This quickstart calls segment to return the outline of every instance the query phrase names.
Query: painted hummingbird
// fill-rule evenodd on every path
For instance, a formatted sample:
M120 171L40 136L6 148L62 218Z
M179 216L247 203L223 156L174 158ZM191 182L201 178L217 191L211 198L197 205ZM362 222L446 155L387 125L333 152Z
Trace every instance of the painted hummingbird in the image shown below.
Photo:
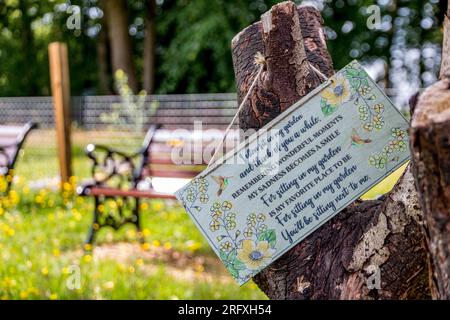
M354 127L352 130L351 143L351 145L358 146L363 144L367 144L372 142L372 140L367 138L368 139L364 139L360 137L356 129Z
M217 192L217 196L220 196L224 190L229 184L229 179L233 177L216 176L212 176L212 177L214 180L219 186L219 188Z

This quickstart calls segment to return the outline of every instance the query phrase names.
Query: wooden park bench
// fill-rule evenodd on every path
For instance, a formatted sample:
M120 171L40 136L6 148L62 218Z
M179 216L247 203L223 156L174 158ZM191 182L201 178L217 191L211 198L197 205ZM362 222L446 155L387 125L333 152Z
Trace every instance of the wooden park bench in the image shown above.
M93 220L86 243L93 244L97 231L104 227L111 227L116 230L128 223L135 224L139 234L141 229L140 220L141 199L175 199L174 194L169 192L161 192L155 189L153 183L153 178L171 178L192 179L205 168L216 146L223 138L224 130L204 130L196 133L192 128L181 131L174 129L173 122L165 122L150 127L139 150L133 153L126 153L104 146L91 144L87 146L87 156L93 161L92 172L93 181L78 187L77 192L80 196L90 196L94 198L95 207ZM239 141L238 132L233 130L228 134L222 150L227 153ZM174 161L173 152L177 155L185 149L189 144L192 152L188 152ZM112 200L115 208L110 208L106 203ZM205 152L210 157L205 157Z
M30 122L22 126L10 125L0 125L0 193L0 197L8 194L12 184L15 164L23 144L27 136L31 130L37 127L37 125L31 122Z

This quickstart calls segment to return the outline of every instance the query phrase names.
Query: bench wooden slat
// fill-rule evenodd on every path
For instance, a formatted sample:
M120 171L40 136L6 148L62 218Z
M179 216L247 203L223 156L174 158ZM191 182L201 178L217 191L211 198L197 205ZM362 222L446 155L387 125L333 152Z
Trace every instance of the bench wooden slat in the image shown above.
M31 122L22 126L8 125L0 125L0 175L4 176L11 172L14 167L17 157L24 141L26 137L31 130L37 126ZM7 185L5 190L0 190L0 196L8 193L11 186L11 178L7 184Z
M0 126L0 136L16 136L23 131L23 126L2 125L0 125Z
M143 177L147 177L168 178L191 179L193 178L201 172L204 170L193 169L183 170L178 169L174 166L173 168L159 169L145 169L143 175Z
M163 123L162 128L171 130L180 129L193 130L194 128L194 123L189 123L187 124L164 124ZM204 130L215 129L225 129L228 125L230 123L224 124L214 124L214 125L206 123L207 124L203 123L202 125L202 129ZM231 128L236 129L238 128L238 124L234 124Z
M196 132L191 130L173 130L164 128L151 131L150 129L147 135L151 133L151 138L146 136L147 146L143 146L146 151L148 156L144 158L147 163L144 163L138 174L139 179L152 178L169 178L192 179L204 170L210 159L213 155L217 146L223 138L224 134L224 130L216 130ZM222 152L226 153L232 150L239 142L239 131L235 130L231 130L225 139ZM102 190L108 187L104 186L92 186L87 188L91 189L100 188L103 195L107 192L112 195L118 195L123 193L115 189L109 189L106 191ZM144 196L147 191L143 191L134 194L138 197ZM153 193L151 197L156 198L157 194ZM139 181L134 181L135 186ZM90 191L87 194L93 195Z
M91 187L89 191L89 195L96 196L119 197L133 197L146 198L169 199L176 199L174 195L169 193L163 193L152 190L144 190L146 191L136 189L128 190L116 189L104 187Z
M3 153L0 149L0 167L4 167L12 165L12 162L17 151L17 146L15 145L7 148L5 148L3 149ZM6 153L6 158L5 156ZM1 148L1 144L0 146Z
M223 138L225 132L224 130L215 128L215 130L211 130L199 132L196 133L191 130L186 129L182 130L172 129L158 129L155 133L152 140L153 144L155 142L164 141L177 138L181 138L187 140L196 140L200 139L200 138L204 140L221 139ZM239 139L239 130L230 130L227 135L227 139Z
M164 165L164 164L176 166L184 166L193 164L196 165L204 165L208 164L205 161L201 160L201 162L196 160L198 159L202 159L200 157L194 158L187 158L185 157L180 160L179 163L174 163L171 157L167 155L167 157L152 158L149 165L148 163L147 166L152 165Z

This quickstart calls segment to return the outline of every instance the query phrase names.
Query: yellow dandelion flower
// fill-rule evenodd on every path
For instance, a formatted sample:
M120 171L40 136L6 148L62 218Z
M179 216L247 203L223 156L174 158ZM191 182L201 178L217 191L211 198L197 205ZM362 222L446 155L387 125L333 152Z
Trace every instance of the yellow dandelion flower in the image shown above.
M201 273L205 270L203 265L201 264L196 264L194 267L195 271Z
M169 250L173 247L172 246L170 242L165 242L164 245L164 249Z
M41 270L41 274L45 276L47 276L49 273L49 271L47 267L43 267Z
M163 204L159 202L155 203L153 205L153 210L157 211L161 211L163 208Z
M161 245L160 241L156 240L153 241L153 246L156 247L160 247Z
M29 194L30 190L31 189L27 186L24 186L22 189L22 193L26 195Z
M140 204L140 209L143 210L148 210L149 206L148 203L144 202Z
M88 263L92 261L92 256L90 255L84 255L83 258L83 262Z
M6 233L7 235L7 236L11 237L15 235L15 230L11 228L8 228Z
M58 257L60 256L60 250L58 248L54 248L52 252L53 256Z

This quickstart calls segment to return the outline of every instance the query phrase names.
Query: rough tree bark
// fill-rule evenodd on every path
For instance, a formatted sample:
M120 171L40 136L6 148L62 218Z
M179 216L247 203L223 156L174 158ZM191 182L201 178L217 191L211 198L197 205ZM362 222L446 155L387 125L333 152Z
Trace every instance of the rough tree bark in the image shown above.
M272 299L416 299L431 297L428 279L427 254L422 227L422 216L412 174L408 169L393 190L381 199L370 201L358 201L348 207L256 276L253 281ZM232 40L232 51L238 90L238 98L240 102L253 80L257 70L253 63L254 56L258 50L266 56L266 66L240 116L240 127L245 130L260 128L321 83L322 79L308 67L308 61L328 77L333 74L332 62L327 50L320 13L312 7L296 7L293 2L284 2L276 5L262 17L262 21L249 26ZM381 274L381 289L372 288L367 278L377 271Z
M105 13L109 41L110 45L111 61L113 72L121 68L128 76L128 83L133 92L137 92L138 87L135 70L132 52L133 53L131 39L129 33L127 6L127 2L124 0L102 0L101 3Z
M155 20L156 16L156 0L146 0L145 2L146 6L145 23L144 53L143 54L144 65L143 72L143 88L148 94L152 94L154 90L155 66L155 58L156 36L156 24Z
M450 299L450 20L450 1L444 23L444 39L441 69L441 80L425 90L418 100L411 126L411 146L413 157L413 167L420 198L420 202L423 209L426 223L426 236L431 263L431 269L433 289L433 297L439 299Z

